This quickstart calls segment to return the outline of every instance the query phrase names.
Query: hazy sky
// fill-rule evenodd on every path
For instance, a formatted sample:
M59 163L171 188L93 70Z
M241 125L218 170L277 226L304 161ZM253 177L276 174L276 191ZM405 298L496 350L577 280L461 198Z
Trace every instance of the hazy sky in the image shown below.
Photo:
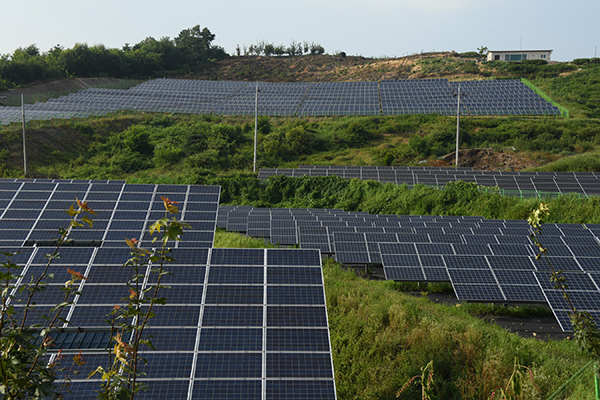
M134 44L149 36L159 39L165 36L175 38L181 30L198 25L209 28L216 37L215 43L233 55L237 44L243 47L264 40L276 44L288 45L291 40L321 43L328 54L343 51L350 55L361 55L367 57L398 56L431 51L474 51L483 44L491 50L554 49L552 60L564 61L595 56L595 46L600 46L600 1L596 0L372 0L204 0L167 2L155 0L105 0L101 1L71 0L0 0L0 54L12 53L16 48L35 44L44 52L58 44L68 48L76 43L101 44L111 48L120 48L126 43Z

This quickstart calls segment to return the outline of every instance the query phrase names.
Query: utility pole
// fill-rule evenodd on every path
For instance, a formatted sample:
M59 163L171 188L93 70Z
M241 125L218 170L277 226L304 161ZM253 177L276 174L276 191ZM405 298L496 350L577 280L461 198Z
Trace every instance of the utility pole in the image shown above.
M460 83L458 87L457 100L457 118L456 139L456 149L455 162L457 168L459 164L459 138L460 116Z
M23 137L23 147L24 167L24 171L25 177L27 174L27 168L26 147L26 123L25 119L24 102L24 96L25 95L21 94L22 112Z
M259 91L258 86L258 82L256 82L255 104L255 122L254 143L254 155L253 170L254 174L256 172L257 162L257 136L258 114L258 95Z

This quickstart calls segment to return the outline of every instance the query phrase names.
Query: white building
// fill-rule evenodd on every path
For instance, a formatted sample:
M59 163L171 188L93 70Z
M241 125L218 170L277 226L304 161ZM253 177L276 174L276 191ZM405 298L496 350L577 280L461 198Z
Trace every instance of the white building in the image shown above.
M536 60L544 60L549 62L551 59L551 55L553 50L527 50L493 51L489 50L487 54L487 61L504 61L508 62L513 61Z

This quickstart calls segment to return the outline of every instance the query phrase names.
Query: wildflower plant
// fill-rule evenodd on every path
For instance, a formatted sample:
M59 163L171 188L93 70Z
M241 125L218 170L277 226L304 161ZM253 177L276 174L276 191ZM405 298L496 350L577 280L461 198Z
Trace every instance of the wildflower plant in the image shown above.
M533 210L527 220L533 231L531 238L538 249L538 253L536 259L545 259L550 267L551 271L551 281L555 284L555 288L561 291L570 309L570 319L573 327L575 339L582 350L592 356L596 359L600 359L600 330L591 316L589 312L582 312L577 310L573 304L567 291L568 285L561 271L555 269L548 255L548 249L540 242L540 236L542 233L542 225L543 219L550 215L549 208L546 203L541 202L537 209Z
M0 266L1 305L0 312L0 349L2 356L0 363L0 393L4 399L36 399L61 398L60 391L55 383L60 365L58 356L52 363L48 363L48 352L53 345L52 332L58 324L66 322L62 315L63 309L71 305L75 296L80 294L79 283L87 278L75 270L67 269L71 278L60 288L64 293L60 302L50 309L49 313L41 317L43 323L30 323L29 314L35 307L35 298L36 294L49 289L46 280L53 279L54 275L48 272L53 260L60 258L59 249L69 241L73 229L87 225L91 227L94 223L89 216L96 214L87 204L78 199L66 212L71 218L68 228L61 228L53 252L45 256L47 261L45 268L39 276L31 276L27 282L21 272L22 267L12 261L18 253L0 252L6 259Z
M137 380L145 374L139 370L141 363L145 364L146 360L139 354L142 346L155 350L151 340L144 338L143 333L149 322L155 315L155 305L166 305L166 298L159 296L159 290L171 288L161 283L161 278L170 273L164 269L166 264L173 261L168 245L170 241L179 241L184 229L190 226L168 215L178 213L177 202L162 197L165 210L165 216L152 224L149 228L150 235L156 233L161 234L152 240L158 245L150 250L139 247L140 243L134 238L125 240L131 251L131 257L122 267L133 268L133 276L127 283L130 295L123 299L123 305L116 305L108 316L107 321L111 327L112 343L108 350L109 363L107 368L100 366L88 376L91 377L99 373L103 381L99 399L133 399L135 395L147 387ZM151 275L156 276L156 284L148 286L145 274L149 267Z
M529 367L519 364L515 357L513 372L507 382L506 386L495 390L488 399L491 400L517 400L536 399L541 398L542 393L539 387L535 384L533 371Z
M415 382L421 385L421 400L435 400L434 391L434 378L433 359L427 365L421 368L421 375L417 375L409 379L397 393L396 396L398 398Z

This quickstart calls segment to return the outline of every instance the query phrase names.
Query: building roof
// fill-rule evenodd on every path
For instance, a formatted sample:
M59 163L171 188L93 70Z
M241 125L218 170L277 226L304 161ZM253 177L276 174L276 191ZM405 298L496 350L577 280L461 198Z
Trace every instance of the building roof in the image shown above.
M554 50L488 50L488 52L493 53L499 52L503 53L524 52L551 52Z

